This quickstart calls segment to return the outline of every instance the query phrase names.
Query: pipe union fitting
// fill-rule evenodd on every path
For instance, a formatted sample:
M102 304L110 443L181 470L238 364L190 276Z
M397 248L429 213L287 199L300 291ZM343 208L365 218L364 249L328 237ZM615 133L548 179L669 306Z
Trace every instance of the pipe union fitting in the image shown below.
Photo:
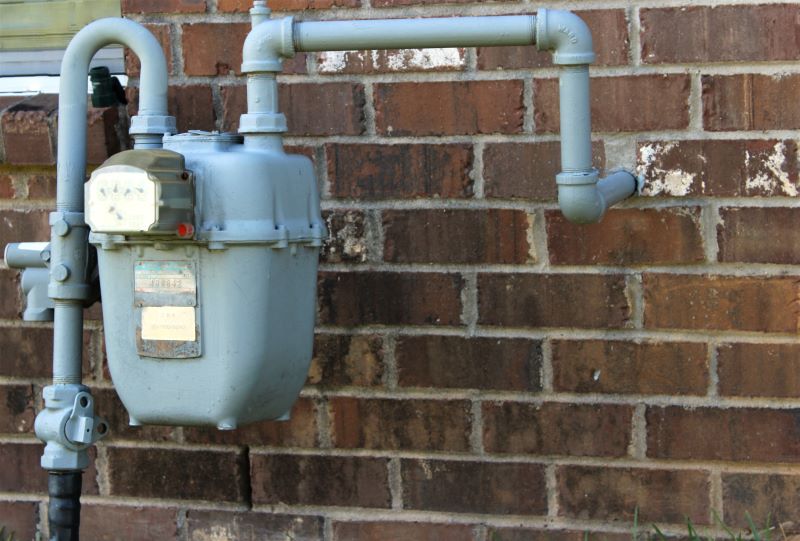
M138 115L131 118L129 133L131 135L142 135L151 134L156 135L173 134L177 133L176 122L175 117L171 116L153 115Z

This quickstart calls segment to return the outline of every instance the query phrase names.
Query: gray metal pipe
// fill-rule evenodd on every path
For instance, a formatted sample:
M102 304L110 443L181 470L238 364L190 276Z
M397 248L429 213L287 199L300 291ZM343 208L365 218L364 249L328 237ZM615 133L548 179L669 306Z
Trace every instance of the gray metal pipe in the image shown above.
M293 37L295 51L332 51L339 50L462 47L516 45L531 45L535 40L536 16L485 16L478 17L421 18L407 19L328 21L295 23Z
M83 305L79 303L56 301L54 312L53 361L53 385L81 383L82 369L83 321Z

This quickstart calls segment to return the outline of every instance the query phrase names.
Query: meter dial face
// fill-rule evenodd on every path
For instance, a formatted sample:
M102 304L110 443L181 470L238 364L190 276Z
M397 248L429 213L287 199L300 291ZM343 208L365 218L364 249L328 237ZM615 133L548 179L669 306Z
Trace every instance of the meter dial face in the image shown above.
M147 232L157 221L156 185L145 171L100 171L93 175L86 187L86 221L93 231L107 233Z

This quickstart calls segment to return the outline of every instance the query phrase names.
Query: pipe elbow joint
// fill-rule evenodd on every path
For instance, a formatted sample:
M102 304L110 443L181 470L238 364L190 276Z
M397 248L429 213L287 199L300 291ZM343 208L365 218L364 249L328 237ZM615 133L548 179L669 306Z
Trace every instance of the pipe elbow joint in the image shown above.
M593 63L595 58L591 33L587 25L580 17L569 11L559 10L539 9L536 16L536 43L539 50L554 50L553 61L555 65L585 65Z
M282 58L292 57L295 53L293 41L293 17L285 17L287 18L267 20L260 23L252 29L246 38L243 47L243 57L242 72L246 73L269 72L280 72L282 68Z
M605 213L607 206L601 193L597 188L598 176L597 169L583 172L563 172L557 175L558 195L558 202L562 214L571 222L579 224L586 224L599 222Z

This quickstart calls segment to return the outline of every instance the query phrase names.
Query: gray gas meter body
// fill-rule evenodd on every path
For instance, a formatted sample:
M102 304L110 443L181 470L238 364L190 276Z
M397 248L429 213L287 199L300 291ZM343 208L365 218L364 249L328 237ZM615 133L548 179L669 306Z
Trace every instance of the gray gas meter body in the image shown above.
M242 423L286 417L305 380L312 352L318 250L324 235L313 168L308 157L285 154L280 146L245 146L240 135L191 133L164 137L163 150L132 150L116 155L95 171L85 188L87 222L93 226L89 241L97 248L109 369L118 394L130 415L131 424L211 425L230 430Z

